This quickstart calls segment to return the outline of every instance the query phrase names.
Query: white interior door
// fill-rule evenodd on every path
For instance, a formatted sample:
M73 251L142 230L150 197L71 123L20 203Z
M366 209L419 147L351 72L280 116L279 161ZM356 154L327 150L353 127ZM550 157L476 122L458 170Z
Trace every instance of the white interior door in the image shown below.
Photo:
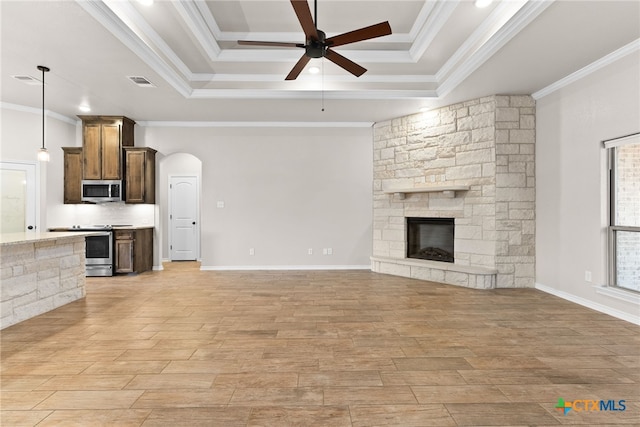
M37 197L36 182L36 163L0 162L0 188L1 208L0 233L10 233L30 231L35 231L37 225L36 202Z
M196 260L199 256L199 223L198 219L199 203L198 178L195 176L169 176L169 223L170 233L169 250L171 261L186 260Z

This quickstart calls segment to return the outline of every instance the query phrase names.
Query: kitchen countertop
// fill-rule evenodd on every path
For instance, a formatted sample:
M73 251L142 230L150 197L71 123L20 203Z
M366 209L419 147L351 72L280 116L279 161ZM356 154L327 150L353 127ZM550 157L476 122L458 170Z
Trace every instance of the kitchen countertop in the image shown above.
M114 230L134 230L143 229L154 228L154 225L141 225L137 226L133 225L127 225L125 226L112 226L111 229ZM72 227L66 226L68 227L53 227L49 228L49 232L71 232L76 233L80 231L68 231ZM93 230L96 231L109 231L107 230Z
M94 232L89 231L83 232L43 232L34 231L30 232L24 232L0 234L0 244L3 245L17 244L41 241L62 239L69 238L74 238L82 236L97 234Z

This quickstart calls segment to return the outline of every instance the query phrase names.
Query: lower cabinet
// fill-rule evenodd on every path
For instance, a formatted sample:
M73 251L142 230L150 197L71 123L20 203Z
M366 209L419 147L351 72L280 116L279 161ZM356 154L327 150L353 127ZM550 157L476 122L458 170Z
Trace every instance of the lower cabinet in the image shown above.
M153 265L153 228L143 228L139 229L118 229L114 230L115 250L115 273L140 273L151 270Z

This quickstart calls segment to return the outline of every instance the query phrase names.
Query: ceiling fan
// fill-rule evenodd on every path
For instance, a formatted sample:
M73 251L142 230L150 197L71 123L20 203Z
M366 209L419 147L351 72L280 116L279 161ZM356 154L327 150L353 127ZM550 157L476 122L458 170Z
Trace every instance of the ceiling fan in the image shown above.
M237 44L244 45L278 47L291 47L304 48L305 52L284 80L295 80L307 64L311 58L326 58L357 77L368 71L359 65L334 51L333 47L375 38L392 34L388 21L327 38L325 33L317 28L317 0L314 1L314 6L316 18L315 23L307 0L290 0L304 32L306 40L305 44L261 41L251 41L239 40Z

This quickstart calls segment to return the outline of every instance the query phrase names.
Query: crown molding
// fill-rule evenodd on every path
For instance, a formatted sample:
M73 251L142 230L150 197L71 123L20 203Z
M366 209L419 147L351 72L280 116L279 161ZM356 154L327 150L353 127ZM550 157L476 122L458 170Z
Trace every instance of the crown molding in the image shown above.
M237 121L137 121L136 124L145 127L175 127L198 128L371 128L375 122L281 122L253 121L249 122Z
M257 91L253 89L195 89L188 98L195 99L210 99L214 98L227 99L319 99L322 95L324 99L343 100L379 100L402 99L432 99L437 97L436 90L425 90L421 91L409 90L394 90L332 91L304 90L263 90Z
M136 121L136 125L143 127L173 127L196 128L371 128L375 122L326 122L264 121ZM32 107L4 102L0 102L0 109L17 111L37 115L42 115L42 108ZM76 118L71 118L49 110L45 110L46 117L50 117L63 122L76 126L81 125L81 120Z
M420 11L408 35L410 42L413 43L417 39L418 35L424 28L426 24L428 19L432 12L437 2L433 1L425 0L423 6Z
M216 41L235 42L239 40L265 40L263 41L302 43L304 42L304 33L301 32L221 32L219 36L216 36ZM385 35L383 38L378 38L367 40L367 43L376 44L387 44L391 43L404 44L408 44L413 42L412 35L405 33ZM328 38L332 36L327 35Z
M169 46L159 34L153 29L139 12L129 2L105 0L105 4L131 29L136 29L149 39L154 46L181 72L183 76L189 76L192 74L190 69L187 66L173 50ZM137 33L136 38L141 39Z
M492 12L447 61L436 74L438 81L444 81L446 77L454 70L455 66L470 56L485 43L510 19L514 16L517 11L521 9L528 0L516 0L508 2L502 2L497 5Z
M493 34L489 40L480 47L465 61L450 74L437 89L438 96L442 97L448 94L460 84L472 73L491 57L508 42L552 4L556 0L535 1L525 0L525 3L516 11L512 17Z
M191 82L273 82L281 80L281 76L262 74L247 74L236 76L233 80L229 74L193 73L178 56L149 25L130 3L113 0L75 1L137 55L179 93L186 98L215 98L228 97L242 99L306 99L314 96L318 92L304 91L221 89L192 89ZM361 83L413 83L440 84L436 90L371 90L336 92L326 92L327 97L335 99L396 99L437 98L449 93L552 3L551 1L518 0L499 4L486 22L463 45L435 76L382 76L368 75L361 78ZM298 60L300 53L297 49L221 49L216 41L235 33L223 34L204 0L186 0L172 3L194 36L214 62L293 62ZM409 50L386 51L354 50L340 51L355 62L372 63L416 63L424 53L436 35L462 0L440 2L426 0L409 34L402 36L403 41L414 40ZM353 81L352 76L324 76L330 82L342 82ZM278 33L277 37L283 37L290 33ZM499 16L503 10L508 16Z
M365 74L361 76L354 82L354 77L351 75L323 75L324 82L336 82L341 83L346 82L351 83L437 83L436 77L432 75L385 75ZM194 74L190 81L213 82L284 82L284 77L280 74ZM306 75L301 75L295 80L299 82L317 82L320 76Z
M215 60L219 62L262 62L283 63L294 62L298 60L304 50L292 49L224 49ZM346 56L350 59L357 62L378 63L415 63L408 51L377 51L351 50L341 49L340 54Z
M427 49L445 24L453 12L460 2L460 0L450 0L443 2L438 2L433 11L425 21L417 35L413 44L410 48L408 53L411 58L412 62L417 62L424 54Z
M209 12L210 20L214 22L210 26L207 20L203 18L202 9L208 9L205 5L198 5L193 1L173 1L171 3L175 8L193 34L196 39L207 54L211 60L216 60L222 50L218 44L211 30L211 26L219 30L219 29Z
M640 39L637 39L632 42L624 46L596 61L563 78L552 84L532 94L532 97L537 100L549 95L554 92L582 79L596 71L613 63L631 54L640 52Z
M38 108L15 104L4 102L0 102L0 108L3 109L24 112L32 114L42 115L42 109ZM71 118L61 114L45 109L45 116L53 118L62 122L67 123L72 125L76 125L81 122L79 119Z
M153 69L179 93L186 97L190 95L192 89L179 75L133 32L133 31L104 1L89 1L75 0L81 7L108 30L117 38Z

